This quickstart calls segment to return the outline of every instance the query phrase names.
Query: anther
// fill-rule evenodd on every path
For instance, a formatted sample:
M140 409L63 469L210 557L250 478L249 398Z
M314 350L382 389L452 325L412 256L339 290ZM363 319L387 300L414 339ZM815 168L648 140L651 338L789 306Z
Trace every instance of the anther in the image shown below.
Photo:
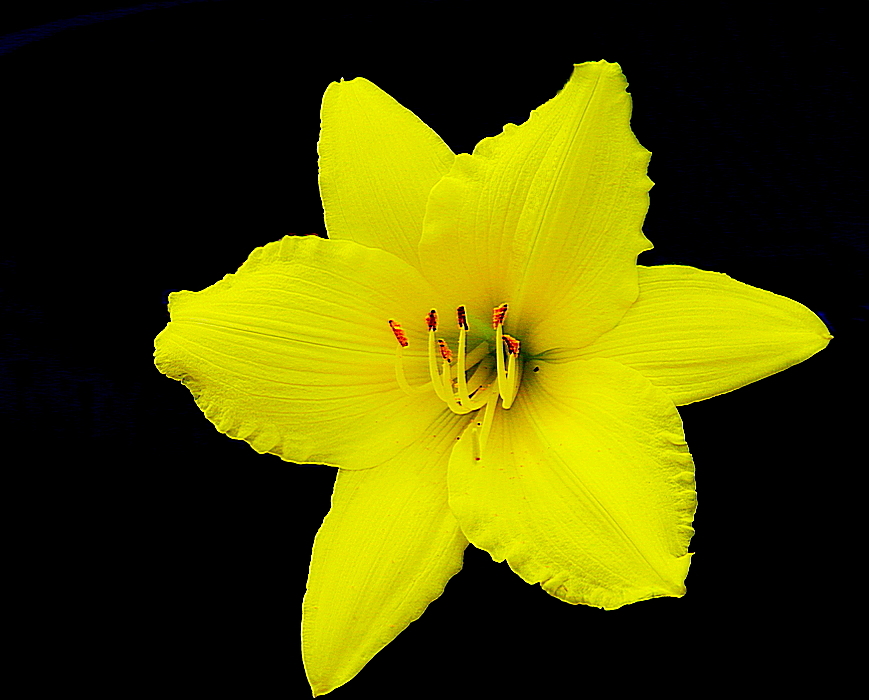
M502 339L507 346L508 353L511 355L518 355L520 347L520 341L510 335L504 334Z
M465 307L460 305L457 309L457 318L458 324L458 328L466 331L470 329L467 323Z
M503 303L494 309L493 313L492 322L492 326L495 330L502 324L506 315L508 308L508 303Z
M446 342L442 339L438 339L437 341L440 351L442 358L448 362L448 363L452 362L453 355Z
M429 313L426 318L426 322L429 330L432 331L437 330L437 314L436 310L432 309Z
M388 322L393 332L401 347L407 347L409 344L405 334L399 323L393 320L389 320Z

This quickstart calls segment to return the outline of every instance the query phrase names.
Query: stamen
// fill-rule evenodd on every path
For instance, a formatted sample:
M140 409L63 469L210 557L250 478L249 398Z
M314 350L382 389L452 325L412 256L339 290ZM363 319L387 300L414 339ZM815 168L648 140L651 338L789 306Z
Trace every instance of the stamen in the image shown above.
M507 345L508 353L512 355L519 355L520 341L509 335L503 333L503 342Z
M453 393L453 387L451 379L450 364L450 360L444 356L442 377L443 385L443 390L446 397L446 401L451 410L457 413L463 413L466 411L460 410L462 408L457 396ZM443 345L441 349L443 355Z
M438 370L435 349L435 340L434 333L436 329L436 313L433 309L428 315L427 320L429 329L428 338L428 359L430 378L434 389L437 395L442 401L449 402L450 398L444 391L444 383Z
M452 363L453 353L449 348L446 342L442 339L438 339L437 341L442 358L448 363Z
M482 382L475 372L475 390L480 389L472 400L469 395L465 401L454 391L453 382L453 372L451 366L453 355L445 340L435 338L435 332L437 325L437 318L436 311L432 309L427 318L429 330L428 337L428 357L429 369L432 385L438 397L445 402L452 412L462 415L478 410L489 401L491 392L487 392L488 387L484 388ZM484 342L474 349L470 356L466 356L466 365L468 358L472 360L471 366L478 364L485 365L481 362L485 357L489 346ZM437 370L437 354L440 354L442 361L442 371ZM485 372L484 380L488 380L489 365Z
M507 346L509 355L506 378L507 396L502 395L502 409L510 409L517 393L521 371L521 367L517 367L517 360L519 352L520 342L511 336L507 335L503 335L503 340Z
M493 314L492 327L496 329L503 324L504 318L506 314L508 309L508 303L503 303L494 309Z
M507 376L504 364L503 347L504 343L503 330L503 322L509 306L505 302L493 310L493 326L496 330L495 348L496 360L496 372L499 393L503 399L507 394Z
M438 339L437 343L439 347L440 353L443 359L441 376L443 384L443 390L448 406L454 413L461 414L465 414L471 410L467 405L463 406L459 397L453 392L453 384L451 374L451 364L453 355L446 342L442 339Z
M473 429L477 453L481 456L493 419L493 411L500 396L503 408L510 408L516 395L522 370L519 358L520 341L503 333L504 320L509 306L504 302L493 310L492 322L495 329L495 348L485 341L478 344L470 353L467 349L469 327L466 306L457 307L458 345L457 363L453 363L454 355L446 340L435 336L438 326L438 315L434 308L425 316L428 332L428 365L432 388L453 413L463 415L485 408L485 414ZM402 390L409 394L417 394L428 389L429 384L419 388L411 387L406 379L403 364L403 350L410 345L407 336L399 323L391 318L388 323L398 343L396 350L396 379ZM471 368L476 368L468 379L468 373ZM438 354L442 364L438 369ZM489 353L494 349L494 359Z
M458 328L466 331L470 329L467 323L465 307L461 306L457 308L457 318L458 324Z
M393 320L389 320L388 322L393 332L401 347L407 347L409 343L404 332L399 323L398 323Z
M458 399L461 403L466 405L470 400L465 372L466 370L466 338L469 328L464 305L457 308L457 319L459 330L458 353L457 382Z
M411 386L408 382L404 371L403 358L403 351L409 344L405 334L399 323L393 320L387 321L400 345L396 349L395 371L396 375L396 380L402 390L409 395L414 396L428 391L428 384L416 388Z

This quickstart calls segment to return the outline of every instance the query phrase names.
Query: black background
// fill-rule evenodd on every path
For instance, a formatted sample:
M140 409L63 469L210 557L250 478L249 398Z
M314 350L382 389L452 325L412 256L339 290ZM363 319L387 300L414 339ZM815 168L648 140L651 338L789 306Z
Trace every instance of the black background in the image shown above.
M579 697L585 693L764 691L836 677L847 661L835 643L847 603L860 593L845 546L865 398L854 408L865 350L867 300L864 180L856 162L866 160L857 102L865 65L858 65L853 21L828 8L735 10L730 4L706 3L694 10L530 3L515 11L500 3L445 1L302 6L226 0L219 2L80 3L0 17L0 85L3 119L0 403L9 512L7 578L17 584L13 607L27 622L16 635L19 657L35 691L56 683L100 698L192 694L264 698L309 696L299 653L300 609L313 537L328 508L334 469L291 466L219 434L199 412L186 389L159 374L152 364L153 339L167 322L166 295L175 289L202 289L238 267L252 250L287 233L324 232L316 179L320 99L330 81L364 75L412 110L460 153L527 114L562 88L575 62L604 59L621 63L634 97L633 130L651 153L652 205L644 229L657 248L640 256L643 264L680 263L716 271L800 301L822 316L836 337L827 349L805 363L733 393L680 409L697 467L699 505L687 597L644 602L612 612L565 605L471 547L445 594L334 697L498 696Z

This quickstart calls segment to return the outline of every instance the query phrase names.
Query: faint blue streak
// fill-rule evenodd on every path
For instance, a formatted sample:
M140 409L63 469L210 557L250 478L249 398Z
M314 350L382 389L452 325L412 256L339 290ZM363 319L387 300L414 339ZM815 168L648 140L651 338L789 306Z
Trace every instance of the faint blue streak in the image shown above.
M58 20L41 25L0 36L0 55L9 53L29 43L46 38L67 29L84 26L146 11L170 8L175 6L200 2L218 2L222 0L176 0L160 2L150 2L126 8L120 8L99 12L89 13L70 18Z

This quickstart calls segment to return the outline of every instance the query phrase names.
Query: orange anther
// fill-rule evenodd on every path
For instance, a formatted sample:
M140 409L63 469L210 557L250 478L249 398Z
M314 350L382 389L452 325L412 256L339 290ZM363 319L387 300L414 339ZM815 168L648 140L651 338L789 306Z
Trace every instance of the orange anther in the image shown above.
M457 310L458 327L467 331L469 328L467 323L465 307L460 305Z
M426 322L429 330L433 331L437 329L437 313L433 308L429 313L426 318Z
M504 334L503 336L503 340L507 346L509 354L518 356L519 352L520 345L520 341L510 335Z
M450 362L452 361L452 352L449 348L446 343L443 339L438 339L438 343L440 351L442 358Z
M388 322L393 332L401 347L407 347L409 343L404 332L399 323L393 320L389 320Z
M506 315L508 308L508 303L504 303L493 309L492 325L494 329L497 329L499 325L503 324L504 318Z

